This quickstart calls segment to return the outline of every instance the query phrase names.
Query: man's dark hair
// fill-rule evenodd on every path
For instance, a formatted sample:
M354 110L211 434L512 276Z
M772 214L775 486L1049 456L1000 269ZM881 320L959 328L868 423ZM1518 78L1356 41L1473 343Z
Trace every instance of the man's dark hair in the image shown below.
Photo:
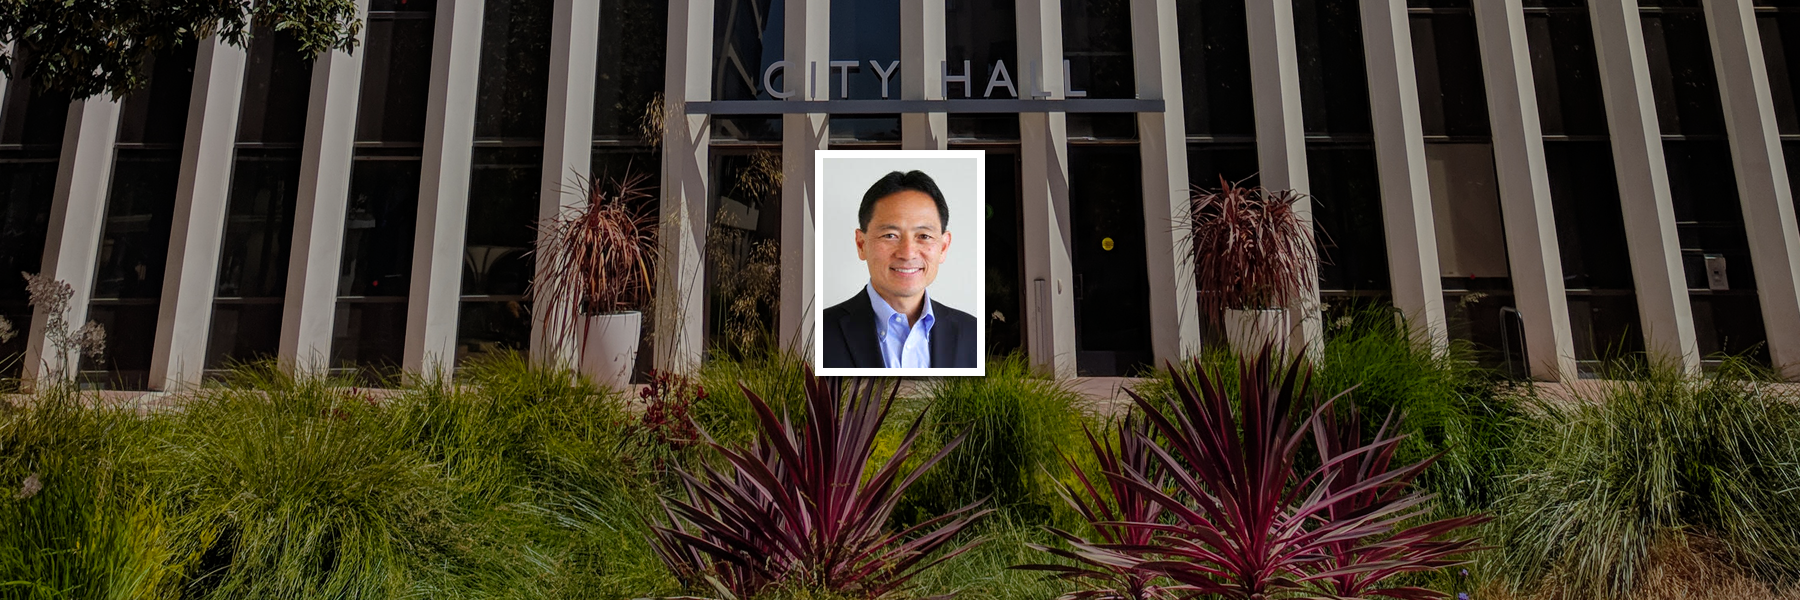
M873 213L875 203L879 200L899 192L911 190L925 193L933 199L939 214L941 230L947 231L948 213L948 206L943 195L933 180L923 172L916 170L908 172L893 171L876 181L864 195L858 211L859 229L866 231Z

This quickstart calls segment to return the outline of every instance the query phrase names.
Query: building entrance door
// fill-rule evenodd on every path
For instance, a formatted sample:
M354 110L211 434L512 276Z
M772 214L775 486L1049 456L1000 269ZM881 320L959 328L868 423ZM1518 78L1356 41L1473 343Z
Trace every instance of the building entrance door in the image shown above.
M1077 374L1084 376L1130 376L1152 366L1146 238L1143 214L1140 154L1137 145L1073 145L1069 146L1071 251L1074 276Z
M1022 186L1020 176L1020 157L1017 145L957 145L949 147L954 150L986 150L986 194L984 214L976 216L985 227L986 270L985 279L987 314L978 316L986 324L988 358L992 360L1025 349L1028 330L1026 318L1023 269Z

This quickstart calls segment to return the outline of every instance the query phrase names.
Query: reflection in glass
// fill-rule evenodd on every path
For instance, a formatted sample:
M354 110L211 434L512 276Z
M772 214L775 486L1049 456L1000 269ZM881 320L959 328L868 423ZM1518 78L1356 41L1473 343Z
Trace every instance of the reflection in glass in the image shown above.
M1140 177L1117 174L1139 174L1142 167L1139 149L1135 144L1083 145L1073 144L1068 148L1070 172L1069 206L1072 237L1071 254L1076 322L1076 371L1083 376L1124 376L1149 368L1152 364L1144 217Z
M424 134L426 99L429 83L433 34L433 12L429 10L410 10L402 12L378 12L371 10L365 23L364 46L357 51L363 54L362 79L357 117L356 140L360 142L421 142Z
M1182 91L1187 135L1191 138L1199 136L1252 136L1256 133L1250 75L1248 36L1244 0L1214 0L1176 4L1182 68Z
M714 100L771 99L770 95L763 88L762 77L766 69L775 62L783 60L784 2L780 0L719 0L714 3L715 17L714 69L712 86ZM773 81L778 88L790 91L800 89L793 82L804 81L798 74L806 67L794 66L793 73L775 74Z
M1063 57L1070 62L1069 89L1084 91L1089 98L1136 98L1129 0L1065 0L1061 3L1063 32ZM1025 64L1013 69L1015 83L1019 85L1021 97L1027 95L1034 82L1041 80L1041 69L1056 69L1060 66Z
M535 245L543 150L537 147L476 148L472 170L461 283L463 301L462 316L475 319L459 321L457 358L504 348L523 351L529 347L529 319L522 316L530 311L524 297L535 267L531 252ZM526 327L502 326L511 318L523 319Z
M705 326L709 345L735 351L755 348L774 339L779 297L779 245L781 237L781 194L778 179L770 179L782 169L780 147L717 147L712 148L709 211L712 216L706 237L705 260L706 301Z
M480 139L542 139L544 134L550 47L551 2L525 0L486 0L485 4L475 118L475 138Z
M973 149L986 150L986 207L984 216L986 256L986 304L989 314L981 317L986 324L988 351L991 358L1027 348L1025 340L1030 327L1025 307L1025 281L1023 276L1022 203L1020 192L1020 157L1016 147L952 147L952 149Z
M150 365L170 235L180 159L179 149L145 150L120 149L117 154L97 264L90 317L106 327L109 349L98 365L86 359L82 370L109 372L83 375L90 380L132 387L142 387Z
M353 164L343 252L338 285L338 300L334 323L331 363L334 367L354 369L361 377L374 378L394 372L404 353L407 302L412 262L421 161L416 153L409 155L362 151Z
M232 179L232 188L221 251L214 314L205 368L221 368L230 360L247 360L276 354L280 331L280 316L288 269L300 164L299 150L289 149L262 150L239 149Z
M643 119L653 97L660 93L664 86L668 5L667 0L621 0L600 2L600 33L597 37L598 57L595 85L594 134L596 139L638 139L643 131Z

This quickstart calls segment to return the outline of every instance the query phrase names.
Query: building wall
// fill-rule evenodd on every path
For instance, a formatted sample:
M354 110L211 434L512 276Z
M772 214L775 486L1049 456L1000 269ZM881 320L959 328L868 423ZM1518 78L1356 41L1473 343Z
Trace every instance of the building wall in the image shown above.
M1220 339L1198 312L1181 236L1189 187L1241 181L1301 191L1327 260L1306 304L1293 310L1296 341L1313 345L1355 306L1394 307L1425 345L1469 341L1482 362L1543 380L1567 379L1608 359L1649 350L1695 368L1722 354L1741 354L1800 378L1800 239L1788 166L1800 150L1798 11L1757 0L1593 2L1578 0L1295 0L1278 2L1134 0L852 2L845 0L369 0L361 47L305 61L282 36L261 31L243 50L209 42L156 57L148 89L116 102L103 98L70 103L15 80L0 90L0 267L53 273L78 289L71 316L108 326L108 356L82 362L82 378L101 386L168 389L239 361L273 356L302 371L339 370L375 380L404 371L434 373L494 350L551 351L528 294L538 220L587 197L587 181L644 172L661 191L643 207L662 216L664 263L638 369L689 367L707 352L808 344L814 149L956 148L989 150L989 340L1063 376L1134 374ZM0 311L26 334L0 347L28 377L43 372L46 316L31 315L18 286L0 286ZM700 107L737 101L778 103L763 75L782 59L795 65L774 82L799 112L745 115ZM1024 100L1017 112L963 112L988 93L999 60ZM893 112L833 112L833 100L880 100L880 80L868 63L900 65L888 90ZM830 60L858 63L841 87ZM1083 106L1129 106L1133 112L1092 112ZM824 71L814 84L802 72L813 61Z

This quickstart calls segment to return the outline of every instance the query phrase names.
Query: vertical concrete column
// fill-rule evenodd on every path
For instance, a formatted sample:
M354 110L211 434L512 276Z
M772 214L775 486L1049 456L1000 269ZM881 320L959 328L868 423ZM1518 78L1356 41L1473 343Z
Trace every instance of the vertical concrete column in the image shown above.
M1249 0L1245 4L1250 51L1251 77L1260 183L1269 189L1289 189L1304 195L1311 193L1306 153L1292 0L1262 2ZM1290 346L1307 348L1309 354L1316 357L1322 355L1323 341L1316 275L1303 292L1301 306L1288 308L1290 319L1295 325L1289 340ZM1309 225L1314 221L1310 198L1303 197L1295 206L1296 213Z
M780 257L781 262L779 336L782 346L806 357L811 357L815 284L814 219L816 202L814 152L828 147L828 115L821 113L783 114L781 230ZM829 97L829 65L830 0L786 0L784 30L784 57L793 65L784 79L789 92L804 101L823 102ZM816 68L819 84L811 83ZM830 304L841 299L825 299Z
M74 292L64 316L70 327L78 327L87 321L112 169L120 108L119 103L96 97L71 103L60 156L52 208L40 272L72 286ZM65 364L70 367L61 373L67 378L74 375L77 356L72 354L62 357L46 356L46 337L49 313L37 310L33 315L23 367L26 380L38 380Z
M554 0L541 188L538 215L540 222L557 216L565 206L586 205L589 199L583 184L591 177L594 89L597 66L597 33L599 26L600 0ZM533 298L531 354L538 363L572 369L577 366L579 346L568 335L551 335L545 329L545 316L555 311L573 311L572 302L552 307L546 300ZM544 247L546 240L539 230L538 248ZM536 254L541 270L545 255Z
M1664 358L1678 360L1685 370L1697 373L1700 362L1684 272L1679 261L1679 246L1666 167L1636 0L1590 1L1596 51L1622 205L1623 218L1647 350Z
M945 0L910 0L901 4L901 63L900 84L901 98L905 100L943 100L941 64L947 59ZM906 113L902 115L902 149L942 150L948 148L947 113L931 112L927 113Z
M1484 70L1498 186L1515 300L1523 317L1529 369L1534 379L1557 382L1575 377L1574 350L1548 180L1547 169L1528 46L1520 0L1476 0L1475 7L1479 46Z
M342 254L348 193L353 162L355 125L363 54L331 49L314 59L297 191L295 219L285 293L278 358L283 367L298 375L321 374L328 368ZM366 18L367 0L358 0L358 19Z
M202 42L198 49L166 265L148 385L153 389L172 390L198 385L204 367L229 196L247 52L220 40L216 35Z
M1029 282L1026 290L1027 330L1031 360L1035 368L1051 370L1058 378L1070 378L1076 375L1075 319L1070 214L1066 114L1054 112L1020 114L1024 258L1025 279ZM1020 71L1029 74L1033 63L1039 65L1043 86L1051 99L1062 99L1066 87L1060 65L1063 57L1060 0L1018 3L1016 14Z
M454 364L470 177L476 97L484 0L443 0L437 9L424 141L421 179L407 316L407 336L402 367L425 376L448 375Z
M1422 129L1408 19L1405 0L1367 0L1361 3L1364 46L1366 53L1370 102L1392 292L1395 306L1407 317L1416 335L1423 336L1435 348L1444 348L1448 340L1436 241L1424 151Z
M686 101L710 101L714 0L677 0L669 4L665 95L668 112L665 123L659 242L661 246L657 294L655 360L658 369L686 372L698 366L703 353L704 277L704 241L710 216L707 211L710 120L706 115L687 115L683 107Z
M1751 0L1706 0L1705 7L1722 102L1745 224L1772 363L1786 380L1800 379L1800 227L1796 227L1793 200L1773 108L1768 76Z
M1175 362L1200 351L1199 317L1195 289L1192 247L1185 233L1190 227L1189 190L1179 42L1175 0L1131 0L1133 51L1137 97L1141 100L1164 99L1166 111L1138 113L1143 191L1143 205L1153 354L1156 363Z

